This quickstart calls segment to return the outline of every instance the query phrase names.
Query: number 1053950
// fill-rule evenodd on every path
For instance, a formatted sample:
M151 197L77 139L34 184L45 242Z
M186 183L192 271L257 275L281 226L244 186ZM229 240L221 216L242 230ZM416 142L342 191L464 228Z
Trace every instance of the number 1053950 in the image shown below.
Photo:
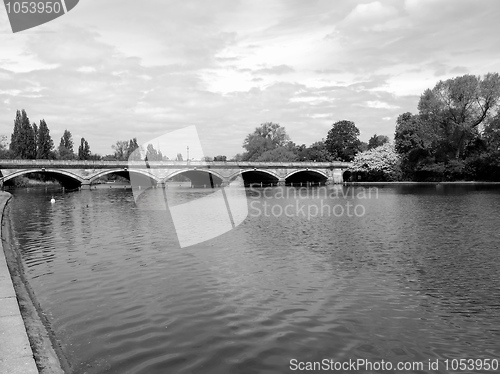
M480 370L493 371L497 371L499 367L499 361L496 359L445 359L443 361L445 365L446 370L461 371Z
M62 10L61 2L30 1L12 1L10 2L6 2L6 8L8 13L20 13L25 14L29 13L33 14L36 13L43 13L47 14L54 13L59 14Z

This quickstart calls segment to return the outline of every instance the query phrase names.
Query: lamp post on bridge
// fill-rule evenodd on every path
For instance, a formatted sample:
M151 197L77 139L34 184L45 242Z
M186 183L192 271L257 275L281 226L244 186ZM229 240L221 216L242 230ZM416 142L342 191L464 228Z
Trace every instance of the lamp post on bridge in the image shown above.
M187 146L187 161L189 164L189 146Z

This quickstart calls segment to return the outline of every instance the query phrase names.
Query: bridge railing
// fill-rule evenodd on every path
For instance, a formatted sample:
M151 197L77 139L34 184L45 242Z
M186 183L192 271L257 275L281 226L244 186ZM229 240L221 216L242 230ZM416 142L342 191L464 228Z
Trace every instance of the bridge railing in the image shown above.
M350 167L351 163L338 161L330 162L238 162L230 161L224 162L216 161L212 162L198 161L175 161L171 160L165 161L149 161L146 163L143 161L104 161L82 160L0 160L0 169L41 168L70 168L87 169L118 168L122 169L135 168L174 168L189 167L212 168L305 168L340 168L344 169Z

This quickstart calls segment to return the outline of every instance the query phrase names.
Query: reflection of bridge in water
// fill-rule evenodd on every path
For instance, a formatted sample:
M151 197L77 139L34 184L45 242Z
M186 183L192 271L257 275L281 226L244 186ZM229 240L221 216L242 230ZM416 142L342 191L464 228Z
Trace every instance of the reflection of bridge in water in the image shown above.
M153 161L149 162L139 161L95 161L73 160L0 160L0 186L7 184L16 177L31 173L42 173L57 179L66 187L88 189L101 178L110 174L115 174L126 178L134 184L147 186L156 185L164 187L167 182L176 176L181 175L190 179L193 186L210 186L228 185L240 175L243 179L245 184L280 185L302 185L311 184L315 185L339 183L344 182L343 174L351 164L343 162L232 162L172 161Z

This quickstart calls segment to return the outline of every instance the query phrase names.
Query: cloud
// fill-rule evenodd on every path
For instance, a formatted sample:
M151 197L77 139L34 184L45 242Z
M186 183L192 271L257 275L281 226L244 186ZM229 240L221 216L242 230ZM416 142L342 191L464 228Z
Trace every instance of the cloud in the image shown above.
M362 104L359 105L364 106L365 106L369 108L382 109L398 109L400 108L396 105L392 105L386 102L381 101L377 100L373 100L371 101L367 101Z
M397 9L391 6L382 4L378 1L374 1L376 2L358 4L345 18L343 22L345 24L355 24L362 27L364 25L362 24L379 22L386 19L396 16L398 13Z
M279 75L291 73L295 71L292 67L291 67L287 65L284 64L276 66L261 68L253 71L253 74L258 75L264 74L266 75L270 74L271 75Z
M325 75L336 74L341 74L342 72L342 70L338 69L321 69L313 71L317 74Z
M76 69L78 72L89 73L95 72L97 70L94 67L90 66L83 66Z
M103 154L112 152L111 144L137 136L140 142L187 125L197 125L207 155L224 154L231 156L240 151L244 137L262 122L272 121L282 124L296 143L310 144L325 137L333 122L344 119L353 120L361 131L361 138L366 140L375 133L391 136L394 132L394 119L405 111L415 112L420 94L439 80L466 73L483 74L498 68L497 33L500 4L481 0L473 3L462 1L355 2L340 0L334 4L325 0L305 3L300 1L248 2L217 0L202 3L151 1L145 6L119 0L101 2L83 2L67 16L28 32L0 34L2 53L0 60L0 121L6 125L1 132L10 135L16 109L26 109L32 121L46 120L56 144L66 127L72 132L76 142L83 136L89 141L92 151Z

